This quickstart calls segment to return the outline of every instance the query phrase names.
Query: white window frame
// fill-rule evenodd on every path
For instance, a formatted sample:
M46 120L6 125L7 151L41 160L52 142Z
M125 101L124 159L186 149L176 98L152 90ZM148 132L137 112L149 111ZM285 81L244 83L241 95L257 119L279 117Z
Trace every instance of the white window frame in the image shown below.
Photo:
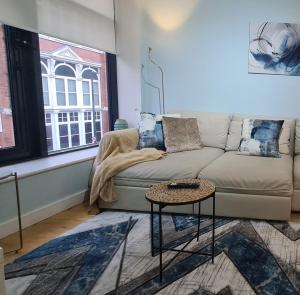
M45 125L46 127L49 126L51 127L52 137L52 144L53 150L49 152L53 152L55 150L56 144L56 138L54 126L53 122L54 118L54 114L46 110L45 113ZM50 116L51 121L50 123L46 122L46 115L49 114ZM47 139L47 134L46 136L46 141Z
M56 98L55 103L55 107L63 109L67 107L69 112L69 108L75 108L79 106L78 99L78 95L76 79L77 78L62 76L55 75L55 97ZM66 101L66 105L58 105L57 96L57 91L58 93L56 86L56 79L60 79L63 80L64 84L64 92ZM76 100L77 104L75 105L70 105L69 98L69 93L68 81L71 80L75 82L76 92L75 91L76 96ZM73 92L72 92L70 93L75 93Z
M92 96L93 92L92 87L93 87L93 83L97 83L98 84L98 88L99 104L95 104L95 108L97 108L101 109L101 92L100 83L100 79L97 80L85 79L83 77L82 82L82 103L83 107L92 107L93 105ZM88 82L89 84L89 92L90 104L88 105L84 105L84 94L88 94L83 92L83 82Z
M86 109L88 110L83 110L82 115L83 113L83 125L84 135L84 139L85 145L91 145L96 143L97 142L88 143L86 142L86 138L85 123L91 123L91 127L92 139L93 140L95 134L94 130L93 117L93 110L91 109ZM91 119L86 120L84 117L84 115L86 112L90 112L91 114Z
M58 150L63 150L71 148L75 148L79 147L83 145L81 138L81 134L80 133L81 127L80 112L77 110L63 110L56 113L56 121L57 125L56 126L57 132L57 136L56 138L57 142L57 146ZM67 125L68 135L68 147L61 148L60 138L59 125ZM78 124L79 130L79 145L77 146L72 146L72 139L71 128L71 124ZM67 115L67 120L62 122L59 122L58 118L58 114L60 114L61 113L66 113ZM78 113L78 117L77 121L71 121L70 118L70 114L71 112L75 112Z
M103 135L103 121L102 123L103 111L107 111L107 108L102 109L101 77L100 72L102 67L94 65L99 69L96 72L93 68L89 68L97 75L97 79L86 79L81 77L86 69L82 70L84 63L76 62L74 68L66 62L49 56L50 57L45 57L47 60L47 66L43 61L42 63L48 73L41 76L47 78L49 97L49 106L44 105L45 112L50 113L51 117L53 149L50 153L53 153L70 149L74 149L86 146L95 146L96 132L93 119L94 114L96 116L93 112L92 96L94 84L96 82L98 86L99 104L94 105L95 112L100 112L100 119L96 120L96 117L94 122L100 122L101 134L101 138ZM60 79L63 81L64 89L64 93L67 105L61 106L57 104L57 96L56 79ZM68 147L62 148L61 149L60 140L59 125L67 124L68 136ZM77 105L70 105L68 81L71 80L75 81ZM72 146L71 124L76 122L79 126L79 146ZM68 66L74 73L74 77L56 75L55 73L60 66ZM88 82L89 88L90 105L84 105L83 103L83 81ZM86 122L91 123L92 136L93 142L88 144L86 141L85 124ZM58 122L58 113L67 113L67 122ZM70 112L78 112L78 121L70 121ZM84 120L84 112L91 112L91 120Z
M100 122L100 132L101 134L100 139L102 138L103 134L102 118L102 109L98 110L95 110L95 122ZM96 113L99 113L100 114L100 118L98 120L96 117ZM96 129L94 133L94 134L96 138Z
M51 108L51 102L52 104L51 100L50 89L50 84L49 75L47 74L42 74L42 78L46 78L47 83L48 87L48 95L49 105L45 105L45 102L44 104L44 108L47 109ZM42 89L43 91L43 100L44 98L44 89Z

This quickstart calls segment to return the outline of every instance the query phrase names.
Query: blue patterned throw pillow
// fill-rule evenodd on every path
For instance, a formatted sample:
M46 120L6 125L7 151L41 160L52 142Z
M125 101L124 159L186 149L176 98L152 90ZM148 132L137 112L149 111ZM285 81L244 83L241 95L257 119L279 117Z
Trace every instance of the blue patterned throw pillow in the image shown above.
M279 148L279 139L284 121L282 120L269 120L249 119L245 119L243 122L242 137L239 148L239 152L240 154L260 156L267 157L280 157Z
M156 115L151 113L143 112L139 115L141 116L139 126L139 143L138 147L139 149L146 148L156 148L160 150L165 150L163 131L162 125L162 121L157 121L156 119Z

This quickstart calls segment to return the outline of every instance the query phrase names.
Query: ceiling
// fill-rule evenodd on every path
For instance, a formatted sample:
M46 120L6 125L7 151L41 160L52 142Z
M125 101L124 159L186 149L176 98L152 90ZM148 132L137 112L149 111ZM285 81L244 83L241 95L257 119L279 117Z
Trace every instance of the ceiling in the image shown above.
M96 12L109 18L113 19L114 17L113 0L67 0L73 2L74 2L80 5Z

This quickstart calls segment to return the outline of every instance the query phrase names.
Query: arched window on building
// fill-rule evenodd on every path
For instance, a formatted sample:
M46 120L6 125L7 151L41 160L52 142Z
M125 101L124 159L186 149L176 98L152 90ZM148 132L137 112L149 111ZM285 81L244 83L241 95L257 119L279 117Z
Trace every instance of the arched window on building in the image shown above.
M94 101L94 105L96 106L100 106L100 92L101 94L100 87L100 82L97 74L97 70L93 68L88 67L88 68L83 69L82 76L83 99L83 105L88 106L92 105L93 99Z
M83 105L87 107L90 106L94 109L96 109L94 112L90 111L85 112L84 116L85 136L86 144L92 143L100 141L101 137L101 114L100 107L101 103L100 96L101 91L100 90L100 81L98 71L98 69L88 67L83 69L82 74L83 103Z
M77 98L76 79L75 70L71 65L64 63L56 65L55 70L55 74L56 96L56 104L59 106L77 106Z

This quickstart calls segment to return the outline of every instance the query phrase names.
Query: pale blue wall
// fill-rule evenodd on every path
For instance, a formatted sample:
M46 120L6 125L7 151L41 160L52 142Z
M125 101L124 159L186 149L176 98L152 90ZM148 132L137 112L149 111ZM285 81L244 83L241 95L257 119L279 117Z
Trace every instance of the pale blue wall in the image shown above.
M161 29L150 20L145 13L144 19L141 49L143 57L141 62L146 63L147 69L146 73L148 78L157 83L157 76L145 57L148 45L154 48L153 55L157 61L163 65L166 77L166 100L167 110L194 110L281 115L300 117L300 77L248 74L248 64L249 22L254 21L266 21L300 23L300 0L201 0L188 20L177 30L168 32ZM157 104L151 103L156 99L152 92L143 83L142 90L142 108L146 111L157 111Z
M49 205L57 201L61 201L65 198L70 197L71 195L80 193L88 188L88 180L92 164L92 160L48 171L39 174L23 178L19 180L21 207L22 215ZM0 224L17 217L17 212L15 190L14 182L8 182L0 184Z

